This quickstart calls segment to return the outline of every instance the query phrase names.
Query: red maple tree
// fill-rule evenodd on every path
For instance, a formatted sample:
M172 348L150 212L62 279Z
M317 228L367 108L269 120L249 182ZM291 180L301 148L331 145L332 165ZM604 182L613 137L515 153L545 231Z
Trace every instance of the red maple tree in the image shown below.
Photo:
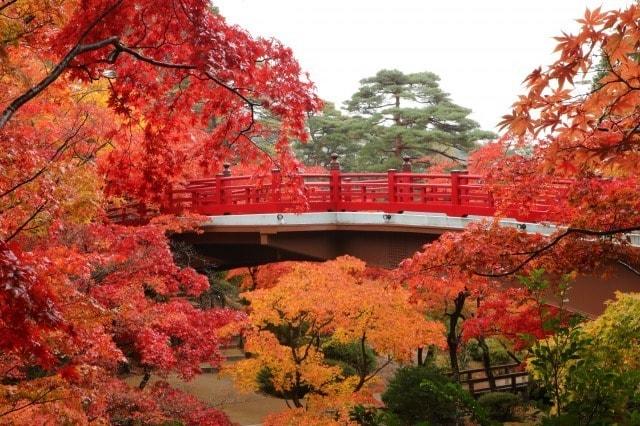
M162 378L174 372L187 379L198 373L203 362L216 366L221 362L220 345L241 326L244 317L236 312L198 307L195 297L210 287L208 279L192 270L175 265L165 233L186 225L172 218L163 218L146 226L130 228L108 224L103 213L107 204L134 201L162 203L167 189L189 177L218 171L224 161L256 161L288 171L298 168L287 145L291 139L305 140L305 113L321 107L312 86L287 48L274 39L256 39L237 26L229 25L207 1L90 0L63 2L11 0L0 2L0 185L0 309L1 356L0 417L14 423L164 422L176 419L186 424L229 424L225 415L161 384L146 385L153 374ZM126 369L142 375L140 389L132 389L118 378ZM275 136L273 154L268 154L252 142L267 132ZM277 118L278 127L266 129L256 117L267 113Z

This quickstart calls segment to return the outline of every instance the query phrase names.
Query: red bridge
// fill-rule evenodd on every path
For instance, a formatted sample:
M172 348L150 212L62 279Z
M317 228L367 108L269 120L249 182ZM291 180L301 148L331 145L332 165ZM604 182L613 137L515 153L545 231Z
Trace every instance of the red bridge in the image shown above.
M354 212L375 211L391 213L410 212L442 213L449 216L462 217L472 215L493 216L495 212L493 200L481 175L471 175L464 171L454 171L449 174L412 173L410 161L406 160L402 171L390 170L386 173L342 173L334 155L328 173L308 173L292 177L282 175L278 169L272 170L271 176L232 176L228 164L220 175L210 178L193 180L171 192L168 205L163 210L174 213L188 211L205 215L216 215L297 212ZM549 189L548 193L539 199L525 215L515 213L511 216L528 221L544 220L549 207L555 204L562 195L567 182L558 182L557 186ZM141 215L139 209L130 207L112 211L111 217L116 221L125 222Z
M402 171L390 170L386 173L343 173L334 155L328 173L315 173L298 176L284 176L275 168L269 176L232 176L228 164L217 177L194 180L171 192L168 204L162 207L163 211L177 214L188 211L210 216L202 226L203 233L186 233L172 236L176 249L187 251L190 264L198 269L227 269L286 260L326 260L345 254L353 255L375 265L393 267L444 232L461 230L470 223L493 216L495 212L493 200L482 177L461 171L444 174L413 173L407 160ZM634 275L620 268L618 276L608 280L585 277L573 287L571 298L573 308L589 314L599 314L604 300L612 298L615 290L639 291ZM550 207L560 200L567 182L558 182L523 215L515 208L510 216L514 219L501 220L502 226L515 226L526 231L549 234L555 231L555 227L536 223L544 220ZM133 206L111 210L110 217L119 223L135 223L152 212ZM631 235L632 244L640 245L640 235Z

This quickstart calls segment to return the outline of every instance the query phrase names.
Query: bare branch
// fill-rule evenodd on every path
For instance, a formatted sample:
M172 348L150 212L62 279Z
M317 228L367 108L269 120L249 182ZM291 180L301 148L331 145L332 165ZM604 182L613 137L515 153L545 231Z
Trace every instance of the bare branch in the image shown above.
M4 243L7 243L17 236L39 213L44 209L48 202L48 199L41 204L25 222L21 225L10 235L5 239Z
M18 407L14 406L14 408L5 411L0 413L0 417L2 417L17 411L19 411L33 405L46 403L56 401L62 398L57 398L48 400L44 398L55 389L53 387L45 390L28 403L22 405Z
M617 263L621 265L631 272L638 276L640 276L640 271L628 263L622 260L618 260Z
M17 2L17 0L10 0L0 5L0 11L4 10L5 9L13 4Z
M78 134L90 115L86 114L83 120L78 127L74 130L72 134L68 136L65 140L45 165L37 172L30 177L26 179L19 182L12 187L5 191L0 194L0 198L4 197L9 194L13 192L19 188L31 182L37 178L46 171L51 163L56 160L59 155L65 150L69 144Z
M111 37L92 43L86 44L82 44L83 41L94 28L101 21L114 11L118 7L122 4L123 0L118 0L99 14L96 18L82 33L77 43L53 69L47 76L16 99L7 106L0 116L0 129L2 129L17 110L26 103L37 96L51 84L56 81L67 68L73 59L77 56L86 52L100 49L118 40L117 37Z
M491 273L476 271L472 271L475 275L495 278L509 276L519 271L526 266L526 265L552 248L566 237L575 234L579 234L589 236L594 236L598 237L611 236L617 234L623 234L640 230L640 226L634 226L632 227L618 228L605 231L601 231L579 228L568 228L562 233L553 238L549 242L534 250L527 252L518 253L523 255L528 254L526 258L516 266L513 268L504 272L496 273Z
M90 51L97 50L114 43L118 37L111 37L91 44L78 44L58 63L48 75L39 82L9 104L5 109L0 116L0 129L3 128L16 111L25 104L37 96L60 77L61 74L66 70L73 59L80 54Z
M111 63L115 63L120 54L124 52L143 62L159 67L175 69L184 69L189 70L198 68L197 66L192 64L179 64L168 62L158 60L142 54L133 49L122 44L119 39L117 39L112 43L115 49L111 52L107 58L107 62Z

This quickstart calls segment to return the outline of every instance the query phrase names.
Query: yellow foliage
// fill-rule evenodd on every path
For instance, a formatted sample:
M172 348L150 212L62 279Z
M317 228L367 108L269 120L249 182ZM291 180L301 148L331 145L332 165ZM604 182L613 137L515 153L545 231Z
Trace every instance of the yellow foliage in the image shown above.
M244 297L250 302L249 322L252 328L246 337L245 349L253 356L229 367L226 373L232 376L239 387L246 390L258 390L258 373L269 370L274 389L278 392L290 395L301 389L310 389L305 396L305 406L315 412L310 421L328 421L324 415L316 416L323 410L333 411L354 405L354 397L366 398L368 390L361 395L355 391L368 389L375 381L375 373L364 371L345 377L342 368L325 361L321 343L329 337L341 343L358 343L358 347L372 347L377 354L402 363L410 362L417 347L432 345L444 346L444 326L439 322L429 321L409 301L410 295L408 291L380 277L367 275L365 263L348 255L326 263L299 263L291 267L278 278L275 286L244 293Z
M640 368L640 293L628 293L616 292L615 300L609 301L603 314L584 325L584 331L593 339L594 347L603 351L603 360L615 368L621 368L628 371Z
M328 411L324 413L302 409L291 409L279 413L270 415L266 417L263 423L264 426L344 426L357 425L357 423L344 418L335 419L336 414L335 411Z

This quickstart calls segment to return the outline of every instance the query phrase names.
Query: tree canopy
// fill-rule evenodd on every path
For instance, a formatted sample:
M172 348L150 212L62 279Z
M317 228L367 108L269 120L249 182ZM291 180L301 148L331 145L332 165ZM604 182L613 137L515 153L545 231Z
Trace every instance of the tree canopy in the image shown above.
M254 38L237 26L232 26L204 0L182 1L110 0L70 1L11 0L0 2L0 268L0 348L0 423L29 424L155 424L178 421L188 424L221 425L230 423L225 414L160 382L148 385L151 376L163 378L176 373L186 380L201 372L201 364L220 365L220 346L240 330L244 313L199 305L198 297L212 286L207 277L174 262L166 234L195 226L197 221L165 217L145 226L125 227L109 223L104 212L109 206L130 202L160 203L167 197L167 190L184 179L218 171L222 162L239 158L249 161L261 158L269 168L274 162L285 171L298 167L288 147L289 141L306 139L305 116L322 105L289 49L275 40ZM252 140L267 131L254 118L267 111L278 118L274 155L270 159ZM124 371L141 375L139 389L130 387L120 378Z
M341 169L355 172L365 170L366 165L362 163L363 150L368 140L367 133L370 129L368 121L358 117L354 117L344 114L331 103L325 101L323 112L310 114L307 121L310 138L306 143L297 142L295 146L295 151L298 159L306 165L327 167L331 159L331 154L335 153L339 155Z
M474 147L477 140L494 138L494 133L479 130L479 124L469 118L471 110L453 103L448 94L439 87L439 77L430 72L413 73L407 74L397 70L381 70L374 76L360 80L361 87L345 104L348 110L366 118L369 125L365 131L364 137L367 141L360 154L360 165L369 170L384 171L389 168L399 168L404 155L427 163L427 158L442 156L463 162L466 158L466 153Z
M626 421L638 404L638 295L618 295L599 319L586 325L573 322L547 306L540 294L553 283L561 294L578 275L609 273L615 263L639 276L640 252L628 242L627 233L640 230L640 178L639 171L640 7L635 3L620 11L587 10L576 34L558 36L558 59L548 67L535 70L526 78L527 94L520 96L502 124L507 132L498 142L483 145L468 158L471 171L483 174L498 208L497 217L455 233L446 233L391 272L372 269L350 256L324 263L271 265L242 277L247 312L204 306L199 300L217 281L175 260L167 236L173 232L196 231L203 218L162 216L134 227L109 222L106 209L131 202L160 207L173 186L191 178L213 175L226 160L257 173L275 166L292 177L300 170L289 143L313 138L317 144L297 148L307 163L321 166L330 150L343 154L346 167L380 170L399 166L402 156L433 162L434 155L455 160L465 157L478 139L491 137L442 91L434 74L384 70L364 81L348 103L349 116L320 101L290 50L274 39L255 38L227 22L207 0L0 0L0 349L0 424L145 424L230 425L227 416L161 381L172 374L187 380L201 373L202 365L222 366L221 346L244 331L252 357L237 363L231 373L241 384L253 389L266 382L296 408L270 417L265 424L331 424L352 422L348 411L361 403L374 404L372 384L380 370L391 362L426 364L422 350L446 349L455 382L463 343L500 335L516 349L528 347L542 384L553 382L555 414L581 420ZM540 198L552 205L545 214L558 228L548 236L499 225L517 207L525 214L535 209ZM588 91L578 91L574 83L597 70L596 84ZM129 386L121 378L126 372L139 375L138 388Z

